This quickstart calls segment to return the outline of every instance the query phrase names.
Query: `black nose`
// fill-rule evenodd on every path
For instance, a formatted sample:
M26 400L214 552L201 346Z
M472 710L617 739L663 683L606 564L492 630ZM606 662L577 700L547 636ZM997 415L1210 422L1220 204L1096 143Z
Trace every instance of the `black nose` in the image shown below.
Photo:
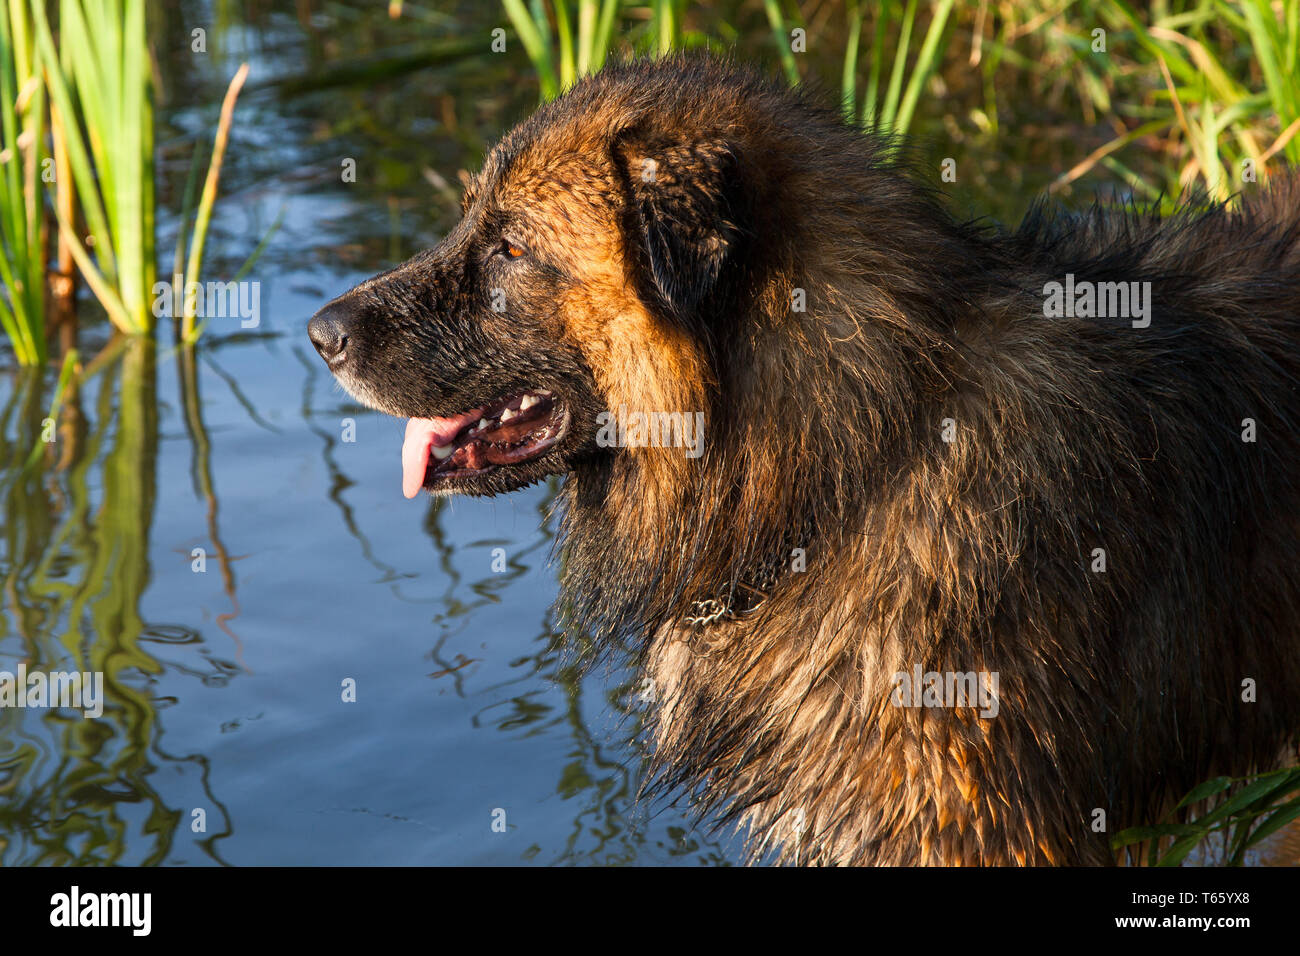
M308 327L309 337L317 351L327 362L332 364L340 358L347 348L352 317L350 309L338 302L321 309L310 321Z

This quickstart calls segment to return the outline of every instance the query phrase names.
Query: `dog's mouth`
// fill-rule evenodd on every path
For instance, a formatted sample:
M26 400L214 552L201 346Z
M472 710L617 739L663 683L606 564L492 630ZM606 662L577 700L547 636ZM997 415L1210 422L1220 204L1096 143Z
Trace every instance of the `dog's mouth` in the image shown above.
M495 470L520 465L538 458L565 436L569 422L565 407L551 391L534 390L514 393L487 404L447 418L412 418L408 420L402 452L404 496L414 498L422 488L435 489L468 478L477 478Z

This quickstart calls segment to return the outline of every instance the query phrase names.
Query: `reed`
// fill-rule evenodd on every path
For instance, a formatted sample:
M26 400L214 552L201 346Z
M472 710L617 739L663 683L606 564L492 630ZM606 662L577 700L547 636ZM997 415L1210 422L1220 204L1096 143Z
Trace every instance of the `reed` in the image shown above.
M601 69L611 48L621 0L581 0L575 5L563 0L545 3L540 0L502 0L503 6L536 73L544 100L553 99L570 86L581 76ZM670 49L675 36L673 24L679 24L684 0L655 0L653 19L662 49Z
M224 98L204 186L195 215L193 228L189 239L188 252L185 256L186 266L183 278L185 289L197 288L200 276L204 247L218 188L221 169L232 123L235 103L249 72L249 65L244 63L232 79ZM183 341L191 344L198 339L198 330L195 325L195 297L187 292L184 299L181 333ZM176 258L179 264L185 243L186 232L183 227L179 235ZM188 207L182 212L182 223L188 222Z
M143 0L59 0L59 40L56 44L42 0L29 0L42 75L49 92L54 130L71 171L78 206L88 229L84 236L66 202L56 201L53 206L61 238L86 282L114 325L124 333L147 334L153 330L157 253L155 234L154 109ZM196 209L185 208L177 259L185 264L180 279L187 285L197 282L236 100L249 71L245 63L232 80L223 103L203 190ZM194 340L194 297L187 296L180 320L185 341Z
M797 5L792 5L788 10L783 8L779 0L764 0L764 8L786 79L792 85L798 85L801 78L796 58L792 46L790 32L790 23L800 24L802 20Z
M143 0L60 0L59 9L60 42L56 45L42 0L31 0L30 5L42 68L88 231L84 237L58 203L54 206L60 230L83 277L116 327L127 333L144 333L153 329L152 290L156 274L154 216L152 95Z
M1168 822L1123 830L1112 839L1112 846L1118 850L1131 849L1136 853L1145 848L1146 864L1158 866L1180 866L1196 848L1219 838L1222 842L1225 865L1242 865L1245 861L1246 853L1300 817L1300 768L1290 767L1244 779L1217 777L1194 788L1178 803L1177 811L1209 803L1210 810L1184 823Z
M30 366L44 364L47 352L45 328L45 247L42 239L45 219L41 175L45 168L45 91L41 79L28 7L16 0L0 12L0 289L0 322L20 364Z
M873 16L872 43L860 115L857 109L862 28L867 8L857 0L844 2L846 41L840 71L841 101L846 120L875 128L887 133L904 134L911 125L924 85L942 64L946 50L943 39L956 0L939 0L929 5L929 15L920 47L908 70L912 37L920 22L921 6L917 0L871 4ZM803 23L796 5L790 3L785 11L777 0L765 0L765 7L786 77L793 85L801 82L800 71L790 44L790 28ZM886 44L892 37L894 53L892 63L885 55Z
M905 134L910 128L924 85L941 65L944 51L942 43L949 18L954 6L954 0L940 0L930 5L930 15L920 47L909 72L907 62L910 54L912 35L918 24L918 0L908 0L900 13L898 3L882 3L876 7L873 49L860 123L890 133ZM843 73L846 101L850 104L847 112L851 116L852 90L856 83L857 34L861 25L850 25L852 42L846 55ZM893 59L884 94L880 94L885 44L892 31L892 20L898 23Z
M1089 171L1095 163L1102 163L1145 195L1173 197L1193 184L1201 184L1211 197L1223 201L1253 182L1266 180L1274 157L1300 165L1300 86L1294 78L1300 47L1300 0L1203 0L1164 9L1158 17L1136 9L1126 0L1097 0L1098 20L1114 25L1109 46L1119 68L1105 82L1106 106L1114 105L1142 134L1125 131L1058 180L1058 188ZM1142 136L1155 141L1165 156L1163 180L1135 175L1115 154Z

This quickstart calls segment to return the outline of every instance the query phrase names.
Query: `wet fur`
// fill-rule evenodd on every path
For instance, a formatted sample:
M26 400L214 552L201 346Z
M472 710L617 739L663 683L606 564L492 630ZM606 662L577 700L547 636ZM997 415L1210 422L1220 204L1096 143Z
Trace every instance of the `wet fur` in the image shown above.
M632 647L654 686L655 780L691 792L705 811L748 823L752 851L800 862L863 864L1108 864L1110 833L1153 820L1204 778L1271 767L1300 726L1300 491L1300 180L1281 171L1232 210L1193 207L1165 220L1137 209L1099 209L1071 217L1037 206L1014 234L960 222L879 140L843 125L834 111L725 62L696 57L613 67L536 112L495 149L466 196L466 221L438 248L348 294L365 314L365 349L347 385L375 406L399 415L451 414L517 385L554 387L568 400L575 425L569 441L516 475L497 475L480 493L504 492L548 473L563 474L562 608L567 622L609 646ZM705 411L705 454L693 461L677 449L598 449L592 441L598 409ZM1044 318L1043 286L1069 273L1081 280L1153 283L1151 327L1110 320ZM893 674L922 670L999 672L1000 715L980 720L972 710L892 707ZM538 265L504 279L481 253L508 222L526 231ZM508 316L484 308L490 282L509 286ZM709 599L729 612L709 625L686 624ZM1241 702L1243 679L1258 682L1258 702ZM1092 572L1093 549L1106 550L1107 571ZM1241 441L1245 418L1257 422L1258 441ZM806 291L807 311L791 311L793 290ZM1093 832L1094 810L1106 811L1107 833Z

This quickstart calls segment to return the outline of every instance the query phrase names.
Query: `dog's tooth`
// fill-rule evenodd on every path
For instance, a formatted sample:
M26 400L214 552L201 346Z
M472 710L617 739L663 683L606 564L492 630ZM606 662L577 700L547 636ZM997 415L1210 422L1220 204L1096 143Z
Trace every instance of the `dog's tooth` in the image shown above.
M500 421L505 422L515 417L517 413L506 407L502 412L500 416Z
M529 408L537 404L541 400L531 395L525 395L522 400L520 407L521 411Z
M455 450L453 446L449 445L445 446L435 446L431 446L431 452L434 458L440 461L444 460L452 455Z
M490 424L486 418L481 418L478 423L477 428L480 430L485 430L489 428Z

